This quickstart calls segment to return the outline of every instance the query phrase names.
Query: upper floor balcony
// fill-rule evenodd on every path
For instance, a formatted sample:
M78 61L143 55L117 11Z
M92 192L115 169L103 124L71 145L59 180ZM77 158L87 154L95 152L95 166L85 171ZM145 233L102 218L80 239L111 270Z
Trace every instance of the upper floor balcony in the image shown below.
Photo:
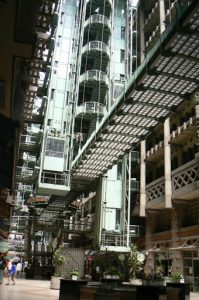
M101 238L100 249L103 250L107 249L111 251L112 250L120 252L121 251L127 251L130 249L131 239L143 236L144 232L144 228L143 226L135 225L129 225L128 232L128 234L126 229L124 230L120 230L110 231L102 230L100 240ZM129 238L127 238L127 235L129 235Z
M86 217L82 218L80 218L76 220L74 218L69 220L64 220L64 230L71 233L82 232L89 232L93 230L94 220L94 214L88 214Z
M16 169L16 177L15 181L18 182L22 182L24 184L32 184L34 180L34 170L32 168L24 167L17 166Z
M198 197L199 189L199 159L196 158L177 168L171 172L172 190L172 199L177 201L178 199L182 201L183 200L192 200ZM165 192L165 185L164 176L152 182L146 186L147 202L146 208L164 208L165 206L164 200Z
M84 102L84 103L78 106L77 107L76 112L76 116L84 115L86 114L89 118L89 116L93 116L93 114L95 114L103 117L107 112L106 106L100 103L96 102Z
M38 186L38 190L37 188L38 193L43 194L50 194L63 195L67 194L68 191L70 191L70 177L68 173L55 172L51 171L44 171L46 170L42 171L39 177Z
M144 27L145 31L149 31L153 30L156 26L158 23L159 25L159 2L157 1L149 14L148 13L148 17L145 20Z
M85 21L84 28L85 31L89 30L95 30L95 32L101 32L103 35L110 34L111 30L111 23L109 19L105 15L97 14L93 14Z
M103 72L99 70L89 70L80 76L80 85L87 82L87 84L91 84L91 87L95 81L96 85L98 83L100 83L101 88L102 88L104 84L104 86L108 86L109 82L108 76Z
M170 142L178 145L182 144L187 141L187 136L191 137L195 136L196 132L195 117L190 117L188 120L179 126L178 126L176 130L171 131L170 136ZM165 141L161 140L151 148L151 149L146 152L146 157L147 161L159 159L161 155L163 158L164 148L164 142Z
M33 134L21 135L20 138L20 151L23 152L35 153L40 145L41 139L41 132L36 133L38 134Z
M105 16L109 17L112 9L113 4L113 0L102 0L104 1L98 0L87 0L86 15L87 17L89 14L93 14L97 12L96 11L101 14L103 13Z
M110 58L110 51L109 47L106 43L99 41L92 41L88 43L83 47L82 54L83 57L86 56L86 59L90 59L94 61L95 65L99 64L99 68L101 64L107 66L108 62Z

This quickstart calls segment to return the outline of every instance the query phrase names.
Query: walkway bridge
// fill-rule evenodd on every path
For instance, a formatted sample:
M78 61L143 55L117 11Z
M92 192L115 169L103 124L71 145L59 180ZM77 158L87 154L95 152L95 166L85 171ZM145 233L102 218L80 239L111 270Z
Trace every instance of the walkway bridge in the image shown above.
M188 1L188 5L186 8L178 7L177 16L169 26L149 53L147 53L143 62L127 83L123 94L119 98L102 120L98 127L84 146L80 153L73 162L72 167L72 174L73 182L78 182L79 185L91 183L104 174L126 153L133 149L141 140L147 137L159 123L164 121L185 99L189 99L196 92L199 87L199 4L197 0Z
M72 164L72 175L71 190L65 197L51 196L48 203L48 207L41 210L41 214L52 216L56 205L62 212L66 202L71 202L82 194L93 189L98 178L107 172L123 155L136 147L140 142L148 136L159 123L164 121L183 101L187 100L195 94L199 87L199 4L198 0L187 1L187 7L178 7L177 16L167 28L153 48L147 53L143 62L126 84L124 93L121 95L102 120L95 132L93 133Z

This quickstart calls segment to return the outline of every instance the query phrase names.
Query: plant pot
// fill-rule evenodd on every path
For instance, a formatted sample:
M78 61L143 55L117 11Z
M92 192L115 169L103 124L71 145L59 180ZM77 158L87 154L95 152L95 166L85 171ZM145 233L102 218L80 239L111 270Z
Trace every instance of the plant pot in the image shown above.
M73 280L77 280L78 278L78 276L76 275L72 275L71 278Z
M52 289L59 290L60 288L60 280L62 277L55 276L51 276L51 280L50 287Z
M142 285L142 280L140 279L135 279L131 278L133 279L129 279L129 283L132 285Z

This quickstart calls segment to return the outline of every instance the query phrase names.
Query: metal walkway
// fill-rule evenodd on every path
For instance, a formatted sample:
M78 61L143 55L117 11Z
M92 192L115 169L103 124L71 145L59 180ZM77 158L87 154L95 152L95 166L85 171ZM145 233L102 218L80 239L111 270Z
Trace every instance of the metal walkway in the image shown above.
M92 182L99 177L115 164L124 154L128 152L143 139L147 137L159 123L164 121L183 101L187 100L196 92L199 87L199 6L198 0L188 1L188 7L184 8L178 7L177 14L177 18L169 25L167 29L161 36L158 42L146 56L144 61L139 67L126 86L124 94L122 95L102 120L98 128L92 135L76 158L72 165L73 180Z

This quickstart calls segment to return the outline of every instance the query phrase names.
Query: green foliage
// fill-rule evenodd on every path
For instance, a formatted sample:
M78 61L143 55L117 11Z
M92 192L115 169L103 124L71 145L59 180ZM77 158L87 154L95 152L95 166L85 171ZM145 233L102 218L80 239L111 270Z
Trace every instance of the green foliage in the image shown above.
M57 265L61 265L59 266L63 265L66 260L66 258L62 253L62 248L58 248L54 253L53 258L53 262L55 266Z
M135 244L132 244L131 246L131 250L130 255L128 261L129 269L129 273L130 277L135 279L140 272L142 271L143 267L143 260L142 262L139 258L139 253Z
M61 273L56 272L52 275L55 277L61 277Z
M109 268L105 270L105 275L116 275L120 276L121 274L118 269L117 269L113 266L109 267Z
M175 272L171 274L171 278L172 282L180 282L181 279L184 279L183 274L180 272Z
M74 268L72 270L71 268L70 275L73 276L77 276L78 277L79 276L79 272L78 269Z
M147 281L148 282L160 281L164 281L164 277L163 276L161 273L157 273L153 274L144 274L142 279Z

